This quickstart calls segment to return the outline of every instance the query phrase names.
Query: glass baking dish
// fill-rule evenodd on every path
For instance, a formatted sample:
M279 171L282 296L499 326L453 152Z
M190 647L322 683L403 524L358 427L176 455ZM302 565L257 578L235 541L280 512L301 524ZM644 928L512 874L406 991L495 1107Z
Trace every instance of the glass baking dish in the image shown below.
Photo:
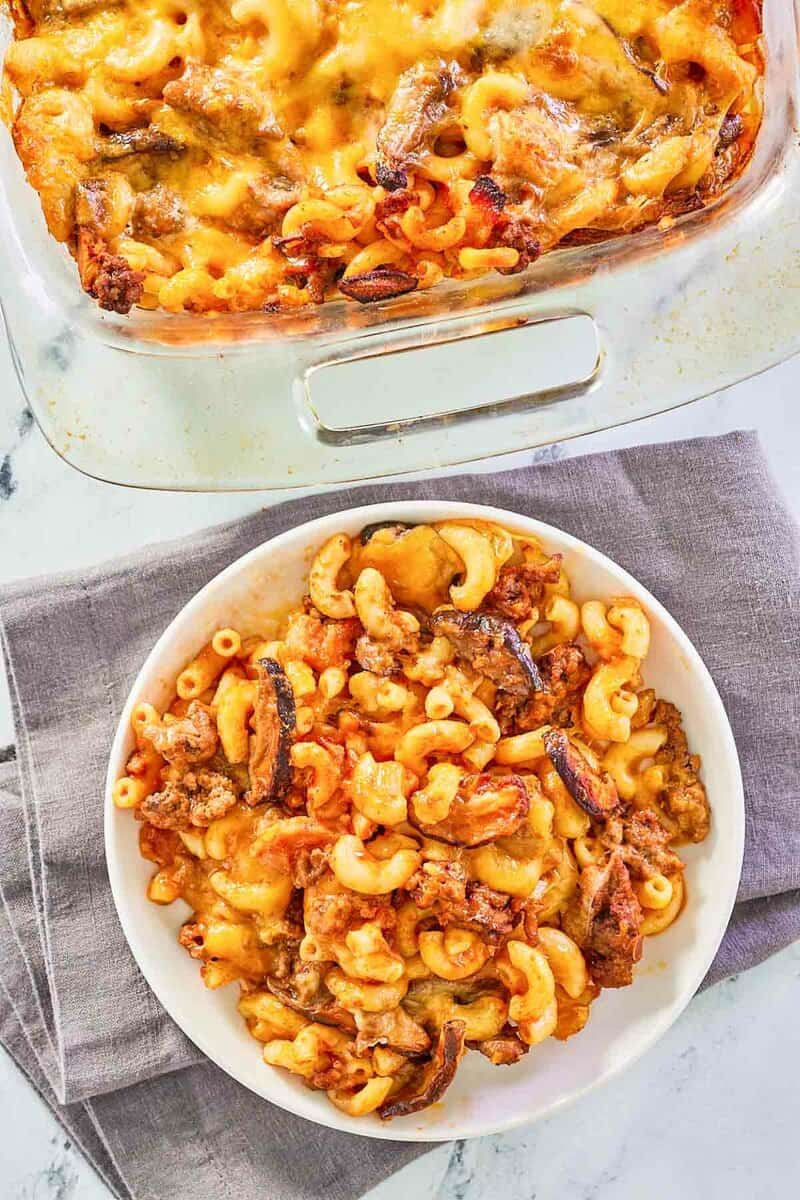
M0 309L21 385L46 439L68 463L94 477L150 488L213 490L307 486L440 467L575 437L667 410L739 381L800 351L800 148L798 118L800 0L764 0L765 118L748 169L716 205L681 217L667 231L653 228L608 242L553 251L520 276L445 283L429 291L366 307L342 301L291 314L175 315L134 310L127 318L101 312L81 291L74 262L46 231L37 195L28 185L6 128L0 129ZM514 330L514 366L524 365L524 384L506 392L500 334ZM412 365L417 380L398 409L385 400ZM0 33L0 59L11 35L8 25Z

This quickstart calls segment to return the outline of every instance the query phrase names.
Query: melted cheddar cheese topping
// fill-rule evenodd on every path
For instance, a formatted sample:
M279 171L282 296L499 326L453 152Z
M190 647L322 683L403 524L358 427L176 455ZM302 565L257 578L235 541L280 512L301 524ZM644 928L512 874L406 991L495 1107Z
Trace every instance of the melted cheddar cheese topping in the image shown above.
M15 143L53 235L74 250L85 289L106 308L126 313L133 304L176 311L243 311L304 305L340 294L366 303L433 285L445 276L475 276L492 269L515 274L558 243L612 236L704 206L727 186L746 164L760 120L760 0L311 0L25 0L14 0L17 35L6 56L5 73L18 98L13 124Z

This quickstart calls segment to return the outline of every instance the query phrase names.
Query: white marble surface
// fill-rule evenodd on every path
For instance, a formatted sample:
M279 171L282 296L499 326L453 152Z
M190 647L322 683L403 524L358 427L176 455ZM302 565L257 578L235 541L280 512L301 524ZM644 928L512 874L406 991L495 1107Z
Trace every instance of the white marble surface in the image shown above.
M730 1200L765 1200L798 1194L797 1124L800 1047L797 1013L800 990L800 943L754 971L716 987L695 1000L663 1041L630 1071L566 1111L519 1133L438 1148L374 1192L370 1199L473 1200L503 1196L508 1200L657 1200L678 1194L691 1200L724 1194ZM49 452L23 405L5 353L0 349L0 581L99 561L149 541L155 541L236 516L272 502L275 494L165 496L108 487L78 475ZM776 477L800 517L800 408L800 358L734 389L662 417L537 453L547 458L642 442L716 433L739 427L758 427ZM101 1200L109 1194L64 1136L57 1124L5 1057L0 1055L0 1110L4 1115L0 1152L0 1196L5 1200ZM0 679L0 748L13 738L7 697Z

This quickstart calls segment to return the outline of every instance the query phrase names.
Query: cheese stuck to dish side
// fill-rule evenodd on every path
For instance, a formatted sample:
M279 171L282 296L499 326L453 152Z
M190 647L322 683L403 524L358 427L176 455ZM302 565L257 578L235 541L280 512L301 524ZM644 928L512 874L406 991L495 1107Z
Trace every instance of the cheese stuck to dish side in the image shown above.
M519 272L555 246L616 236L705 206L731 184L748 162L761 117L760 0L364 0L25 0L15 0L16 38L6 54L5 75L19 97L12 124L15 144L53 235L75 252L83 286L104 308L122 313L137 305L180 313L290 309L340 296L367 303L435 285L445 277Z

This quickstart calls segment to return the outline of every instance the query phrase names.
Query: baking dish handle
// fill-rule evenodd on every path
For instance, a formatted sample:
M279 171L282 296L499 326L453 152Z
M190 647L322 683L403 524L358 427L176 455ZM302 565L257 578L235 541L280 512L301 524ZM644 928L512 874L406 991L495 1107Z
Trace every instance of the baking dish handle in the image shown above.
M327 445L351 446L444 428L454 431L459 426L484 417L524 413L589 393L601 379L604 360L598 328L588 312L566 312L539 314L513 312L489 316L473 314L427 325L400 329L387 341L385 333L341 343L324 349L305 360L293 383L294 398L300 424L308 435ZM464 369L473 355L475 371ZM459 385L455 396L452 381L458 377Z

